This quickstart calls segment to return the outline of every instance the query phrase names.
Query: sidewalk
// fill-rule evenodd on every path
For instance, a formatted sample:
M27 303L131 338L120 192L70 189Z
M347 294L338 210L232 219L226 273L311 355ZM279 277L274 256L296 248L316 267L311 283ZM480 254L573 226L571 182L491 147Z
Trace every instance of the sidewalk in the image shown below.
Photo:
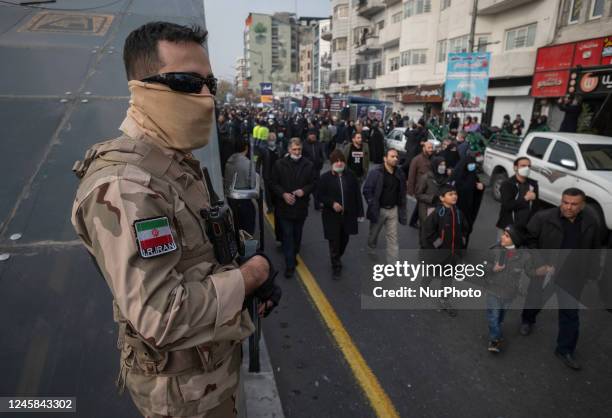
M260 373L250 373L248 364L249 360L248 355L248 340L243 343L243 358L240 391L240 404L244 407L239 408L240 414L240 418L284 418L284 414L282 408L278 391L269 355L263 334L260 340L260 361L261 369ZM241 412L246 410L246 414Z

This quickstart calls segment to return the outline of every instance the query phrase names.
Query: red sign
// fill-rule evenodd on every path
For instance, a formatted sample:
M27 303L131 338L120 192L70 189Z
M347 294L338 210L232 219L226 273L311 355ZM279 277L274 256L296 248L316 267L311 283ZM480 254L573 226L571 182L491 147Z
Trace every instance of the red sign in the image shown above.
M571 67L574 55L574 43L562 44L538 49L536 63L535 72L542 71L568 69Z
M573 63L573 67L581 66L585 67L596 66L600 65L603 43L603 38L597 39L578 42L576 45Z
M603 39L602 56L601 64L604 65L612 65L612 37L607 37Z
M567 90L569 78L569 71L548 71L546 72L539 72L534 74L533 79L531 96L535 97L560 97L565 95Z

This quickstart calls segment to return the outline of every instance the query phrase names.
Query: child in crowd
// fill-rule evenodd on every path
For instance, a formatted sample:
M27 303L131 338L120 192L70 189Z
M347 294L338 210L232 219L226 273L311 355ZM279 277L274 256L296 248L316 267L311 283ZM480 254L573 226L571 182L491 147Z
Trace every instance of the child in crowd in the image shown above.
M424 223L421 238L421 245L424 251L423 258L427 263L444 265L455 264L459 261L462 250L466 248L467 239L471 228L466 218L456 205L458 197L456 188L449 184L444 184L438 189L439 206L432 208ZM440 301L441 308L454 318L457 314L456 310L452 307L448 298L443 297ZM422 282L424 286L429 286L431 277Z
M504 230L499 243L493 247L495 253L494 262L490 265L491 270L485 276L487 288L486 300L487 310L487 317L489 332L489 340L488 351L492 353L499 353L503 339L502 326L506 312L518 292L521 275L527 272L529 256L526 251L517 250L523 243L522 232L513 225L509 225Z

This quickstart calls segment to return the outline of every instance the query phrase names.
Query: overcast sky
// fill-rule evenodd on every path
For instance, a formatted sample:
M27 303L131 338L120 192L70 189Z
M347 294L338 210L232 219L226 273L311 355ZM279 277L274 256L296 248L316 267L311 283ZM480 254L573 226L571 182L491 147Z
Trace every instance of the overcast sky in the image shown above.
M235 73L235 60L242 55L244 22L250 12L271 14L275 12L297 12L298 16L321 17L331 16L331 0L204 0L206 17L206 23L209 34L208 43L213 71L218 78L233 80Z

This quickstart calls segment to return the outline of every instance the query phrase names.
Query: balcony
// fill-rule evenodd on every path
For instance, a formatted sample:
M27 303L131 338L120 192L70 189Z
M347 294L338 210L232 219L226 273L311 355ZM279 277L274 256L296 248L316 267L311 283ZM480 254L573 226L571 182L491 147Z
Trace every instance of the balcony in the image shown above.
M326 26L321 32L321 39L325 40L326 41L332 41L332 31L331 26Z
M533 0L480 0L478 7L478 15L494 15L522 5L528 3L533 3Z
M393 88L399 86L399 71L395 71L382 75L378 76L376 80L376 88L378 89Z
M379 13L385 10L385 5L382 0L362 0L357 3L356 11L357 9L357 14L364 18L369 19Z
M369 35L362 37L355 45L355 50L356 54L361 55L367 55L374 54L382 50L382 48L379 43L379 37L376 35Z
M399 23L395 23L386 26L379 31L379 44L384 48L399 47L399 42L401 34L401 26Z
M401 2L403 0L383 0L383 3L388 7L389 7L396 4Z

